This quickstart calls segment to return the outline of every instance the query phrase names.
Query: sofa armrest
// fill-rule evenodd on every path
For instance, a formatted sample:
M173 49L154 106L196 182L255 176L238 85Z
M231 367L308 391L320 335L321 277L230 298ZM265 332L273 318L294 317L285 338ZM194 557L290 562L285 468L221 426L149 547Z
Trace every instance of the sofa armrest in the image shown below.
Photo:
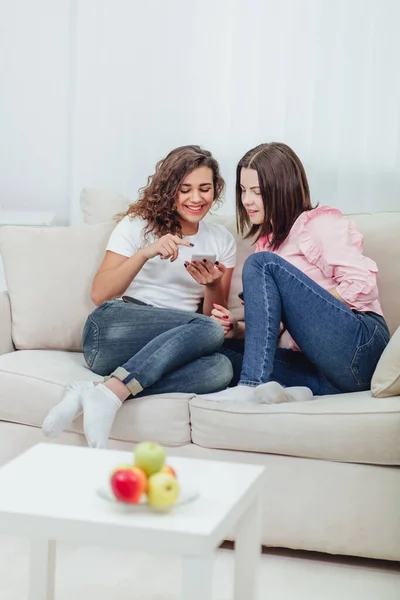
M12 340L11 329L12 322L11 317L11 309L9 297L8 293L5 290L0 293L0 355L2 354L9 353L15 350Z

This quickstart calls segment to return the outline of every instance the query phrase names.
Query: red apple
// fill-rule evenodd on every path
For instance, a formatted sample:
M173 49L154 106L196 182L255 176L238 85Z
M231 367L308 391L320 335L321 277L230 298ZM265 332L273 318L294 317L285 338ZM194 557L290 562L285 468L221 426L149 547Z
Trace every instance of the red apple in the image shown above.
M175 470L170 466L168 465L164 465L161 470L160 472L171 475L176 479L177 479L177 475Z
M138 504L143 494L147 489L147 477L141 469L135 467L121 468L117 469L112 473L110 482L112 491L118 501L133 504Z

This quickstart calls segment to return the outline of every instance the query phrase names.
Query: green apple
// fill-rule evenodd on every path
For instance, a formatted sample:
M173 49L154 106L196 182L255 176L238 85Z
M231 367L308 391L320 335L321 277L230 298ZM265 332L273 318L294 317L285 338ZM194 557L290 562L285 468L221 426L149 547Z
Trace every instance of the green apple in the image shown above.
M179 497L180 491L180 487L178 481L170 474L160 472L151 475L148 481L148 489L147 494L148 504L159 509L166 509L175 504Z
M165 449L160 445L153 442L141 442L135 447L134 454L135 466L140 468L149 476L160 471L164 465L165 461Z

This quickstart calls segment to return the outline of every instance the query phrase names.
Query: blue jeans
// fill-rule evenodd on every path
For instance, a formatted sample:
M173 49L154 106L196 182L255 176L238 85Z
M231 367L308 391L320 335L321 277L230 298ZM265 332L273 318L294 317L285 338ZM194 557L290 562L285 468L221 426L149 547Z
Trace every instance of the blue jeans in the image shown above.
M111 375L120 379L135 396L175 392L199 394L212 393L226 388L233 376L231 363L225 356L217 352L222 346L224 339L223 329L215 320L200 314L124 302L121 298L102 303L88 318L83 331L83 353L87 364L92 371L103 376Z
M298 269L277 255L267 252L260 252L248 257L243 270L243 283L246 331L244 347L236 340L227 340L222 352L231 359L235 374L234 383L253 386L272 380L286 386L308 386L315 395L332 394L365 390L370 388L371 379L378 361L390 338L386 322L382 316L369 312L364 313L353 310L335 298ZM281 320L302 352L277 348L279 329Z

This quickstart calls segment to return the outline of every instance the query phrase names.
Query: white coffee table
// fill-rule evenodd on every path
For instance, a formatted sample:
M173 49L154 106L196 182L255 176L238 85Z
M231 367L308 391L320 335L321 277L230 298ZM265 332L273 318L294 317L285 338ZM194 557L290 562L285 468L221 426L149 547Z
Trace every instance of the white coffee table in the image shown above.
M114 546L142 552L180 555L183 559L183 575L182 596L183 600L212 600L213 552L231 532L235 530L235 600L252 600L256 598L261 547L261 493L265 480L265 468L260 466L171 457L167 462L176 469L183 487L197 487L201 495L192 503L176 507L167 514L156 513L140 507L133 510L123 505L113 505L99 497L96 490L106 483L109 472L117 465L129 463L132 459L131 453L47 444L38 444L0 469L0 532L31 537L31 547L29 586L29 600L53 600L55 583L55 554L56 540L91 545Z

